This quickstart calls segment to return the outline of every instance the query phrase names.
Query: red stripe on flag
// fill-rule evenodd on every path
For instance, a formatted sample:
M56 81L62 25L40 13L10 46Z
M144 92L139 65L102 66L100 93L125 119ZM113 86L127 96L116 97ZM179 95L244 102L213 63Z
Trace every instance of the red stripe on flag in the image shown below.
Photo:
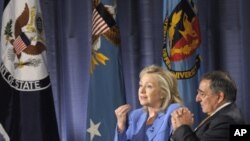
M93 12L92 23L92 35L97 35L102 34L106 32L110 29L108 25L98 12L97 12L95 8Z
M13 46L16 52L16 54L20 54L23 50L27 48L27 45L25 44L20 36L18 36L15 41L14 40Z

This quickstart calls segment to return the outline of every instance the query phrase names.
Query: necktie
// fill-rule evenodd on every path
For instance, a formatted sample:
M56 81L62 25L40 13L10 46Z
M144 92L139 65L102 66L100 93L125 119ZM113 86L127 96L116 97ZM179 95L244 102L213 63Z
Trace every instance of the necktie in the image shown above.
M207 116L203 121L199 123L199 124L194 130L194 132L204 124L211 116Z

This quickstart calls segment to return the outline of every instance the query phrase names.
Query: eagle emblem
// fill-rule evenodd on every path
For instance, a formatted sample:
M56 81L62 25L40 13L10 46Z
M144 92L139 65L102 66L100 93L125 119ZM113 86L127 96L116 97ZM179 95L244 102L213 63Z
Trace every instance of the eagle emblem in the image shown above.
M34 67L41 63L41 59L29 59L25 61L22 61L21 57L24 53L30 55L38 55L42 53L46 48L44 39L41 35L43 31L43 26L42 19L35 6L33 7L29 7L27 3L26 3L24 8L22 12L17 18L15 22L13 28L13 22L11 18L7 23L5 27L5 31L4 33L7 44L10 43L13 47L13 52L15 56L16 54L17 60L14 64L15 68L21 68L24 66L34 66ZM14 30L15 31L12 31L12 27Z
M109 59L110 58L98 50L101 48L101 37L103 37L107 40L112 44L118 47L120 44L120 34L118 26L116 25L115 18L116 14L115 12L116 6L107 5L103 5L100 1L101 0L93 0L93 6L92 29L92 40L91 59L91 68L90 72L93 73L97 65L101 64L102 65L106 65L106 63Z
M1 34L1 57L0 72L2 76L9 85L13 88L20 91L34 91L46 89L50 86L50 81L47 69L46 62L46 48L42 17L39 3L30 1L24 2L14 1L10 1L6 7L3 13L3 17L2 24L3 26Z

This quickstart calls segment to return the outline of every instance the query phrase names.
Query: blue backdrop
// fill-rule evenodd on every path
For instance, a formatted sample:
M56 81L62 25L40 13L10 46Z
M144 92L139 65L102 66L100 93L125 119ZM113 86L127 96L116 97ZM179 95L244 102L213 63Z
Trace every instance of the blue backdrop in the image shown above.
M88 105L90 81L90 71L92 39L92 2L83 0L41 0L42 12L45 27L47 43L47 47L48 67L51 79L60 137L62 141L85 141L90 139L88 130L90 122L88 118ZM238 89L237 103L244 115L247 122L250 123L250 114L247 109L250 107L249 101L250 97L249 93L250 89L250 64L248 66L250 50L248 46L250 42L249 38L250 34L250 13L248 8L250 1L246 0L229 0L225 1L211 0L205 1L197 1L198 13L202 40L198 51L202 58L201 65L197 77L210 70L221 69L229 71L236 81ZM161 65L162 59L163 33L163 1L141 0L117 0L117 15L116 20L120 29L121 43L121 59L122 71L124 79L124 91L127 103L131 104L135 108L139 107L137 96L138 80L139 71L146 65L155 64ZM189 96L194 102L186 102L187 106L191 107L195 103L194 94ZM93 141L98 140L103 136L94 135ZM101 130L102 123L97 129L102 134ZM3 1L0 1L0 8L3 8ZM103 83L109 83L110 80L103 80ZM201 114L197 109L194 114ZM110 120L113 120L115 115L111 115ZM200 121L202 117L198 117L196 120ZM115 129L109 129L111 133ZM107 103L112 101L105 100Z

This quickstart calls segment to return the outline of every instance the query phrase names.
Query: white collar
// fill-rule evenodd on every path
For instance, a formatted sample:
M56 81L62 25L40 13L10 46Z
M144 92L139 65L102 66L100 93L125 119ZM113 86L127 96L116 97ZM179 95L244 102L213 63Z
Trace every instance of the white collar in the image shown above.
M214 115L216 113L223 108L232 103L233 102L227 102L225 103L216 109L210 116Z

